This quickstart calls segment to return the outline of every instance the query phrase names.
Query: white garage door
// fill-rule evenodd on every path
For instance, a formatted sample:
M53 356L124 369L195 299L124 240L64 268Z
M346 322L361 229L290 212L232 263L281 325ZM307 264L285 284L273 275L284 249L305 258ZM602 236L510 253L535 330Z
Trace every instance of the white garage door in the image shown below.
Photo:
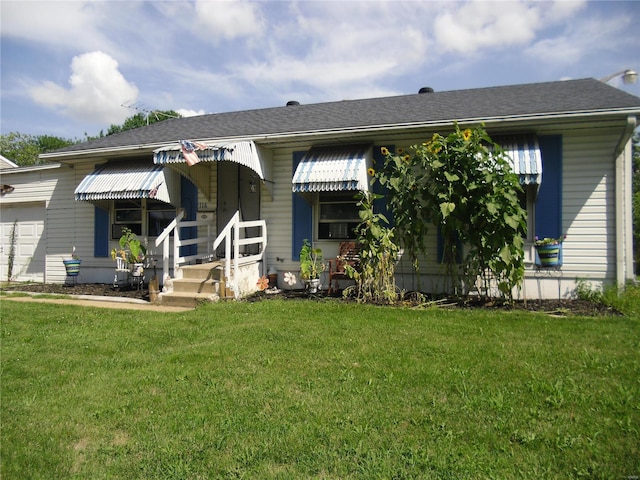
M26 281L43 282L45 267L45 238L43 237L44 227L45 209L44 205L32 205L10 206L3 205L0 211L0 224L2 240L0 257L1 261L0 279L5 282L8 278L8 268L11 245L11 234L15 224L15 239L12 281Z

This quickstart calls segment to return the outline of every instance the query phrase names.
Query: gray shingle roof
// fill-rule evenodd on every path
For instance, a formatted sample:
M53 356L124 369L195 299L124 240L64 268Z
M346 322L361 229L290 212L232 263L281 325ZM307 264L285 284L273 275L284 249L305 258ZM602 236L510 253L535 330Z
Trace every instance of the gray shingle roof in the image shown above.
M378 128L388 125L397 125L462 121L480 121L493 118L539 116L629 109L640 114L640 98L593 79L574 80L406 95L400 96L279 107L214 114L168 120L64 148L54 154L92 150L125 148L131 146L171 143L182 139L197 140L209 140L238 137L246 138L307 132L361 128Z

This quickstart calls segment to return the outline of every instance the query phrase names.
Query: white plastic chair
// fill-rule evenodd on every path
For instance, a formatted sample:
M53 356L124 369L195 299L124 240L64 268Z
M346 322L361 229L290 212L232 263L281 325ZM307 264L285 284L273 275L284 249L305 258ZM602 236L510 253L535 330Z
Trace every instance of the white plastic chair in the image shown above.
M118 288L126 283L128 285L130 281L130 271L129 264L125 260L120 257L116 257L116 264L113 288Z

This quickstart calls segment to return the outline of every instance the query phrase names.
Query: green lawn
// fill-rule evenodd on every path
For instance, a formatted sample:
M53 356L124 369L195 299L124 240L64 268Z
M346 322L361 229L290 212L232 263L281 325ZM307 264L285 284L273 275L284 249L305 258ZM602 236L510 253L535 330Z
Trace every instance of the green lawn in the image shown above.
M310 478L336 479L447 478L629 478L640 474L640 320L631 317L561 318L521 312L422 310L310 301L278 301L205 305L183 314L158 314L1 300L1 475L3 479L107 479Z

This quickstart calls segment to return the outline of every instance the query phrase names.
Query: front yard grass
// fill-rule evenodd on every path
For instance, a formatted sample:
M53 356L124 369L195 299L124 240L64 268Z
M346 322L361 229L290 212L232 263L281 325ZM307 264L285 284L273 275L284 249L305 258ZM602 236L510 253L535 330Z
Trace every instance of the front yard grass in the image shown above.
M632 317L557 318L524 312L404 309L329 302L279 301L211 304L183 314L161 314L18 302L1 298L1 474L4 479L93 479L326 478L627 478L640 475L640 320Z

